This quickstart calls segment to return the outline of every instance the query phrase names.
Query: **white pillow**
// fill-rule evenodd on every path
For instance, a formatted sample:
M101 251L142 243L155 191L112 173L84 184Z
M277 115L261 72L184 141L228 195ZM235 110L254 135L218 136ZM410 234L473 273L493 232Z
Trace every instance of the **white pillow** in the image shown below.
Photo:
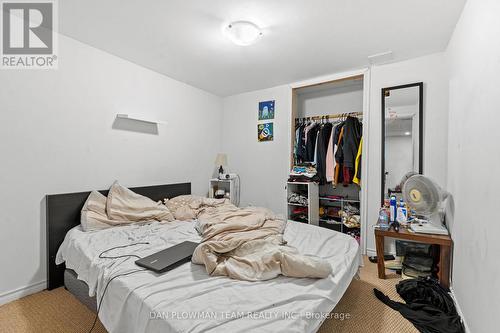
M106 208L107 216L112 220L121 220L137 222L145 222L154 220L159 221L173 221L174 217L167 207L160 202L158 203L144 196L138 194L115 182L112 186L107 197Z
M95 191L92 191L86 201L81 211L81 223L83 231L92 231L105 229L113 226L106 213L106 197L99 192Z

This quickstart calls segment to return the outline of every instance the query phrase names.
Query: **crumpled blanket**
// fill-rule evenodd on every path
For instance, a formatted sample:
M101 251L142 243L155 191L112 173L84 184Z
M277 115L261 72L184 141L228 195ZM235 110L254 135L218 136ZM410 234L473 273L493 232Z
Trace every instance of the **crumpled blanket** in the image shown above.
M202 243L195 249L192 259L192 263L205 265L207 272L213 276L227 276L234 279L251 281L268 280L283 275L291 277L324 278L330 275L332 270L330 264L325 260L315 256L302 255L293 247L287 245L283 238L283 233L286 225L285 221L274 214L268 209L254 207L240 208L228 203L202 201L191 205L190 207L198 219L198 230L202 236Z

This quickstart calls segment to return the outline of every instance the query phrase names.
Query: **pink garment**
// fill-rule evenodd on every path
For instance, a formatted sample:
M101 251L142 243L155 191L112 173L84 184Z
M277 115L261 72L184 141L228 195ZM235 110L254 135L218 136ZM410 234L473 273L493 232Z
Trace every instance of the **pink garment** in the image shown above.
M326 159L326 176L327 182L332 182L334 181L335 169L335 163L336 163L333 150L334 147L333 138L335 130L335 126L332 130L328 145Z

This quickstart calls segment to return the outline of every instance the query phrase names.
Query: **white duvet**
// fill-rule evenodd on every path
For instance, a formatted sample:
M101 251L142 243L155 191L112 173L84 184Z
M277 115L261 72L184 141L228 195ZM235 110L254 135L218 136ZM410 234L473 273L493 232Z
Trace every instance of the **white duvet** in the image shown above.
M104 297L99 314L100 319L109 332L282 332L315 332L340 299L357 272L360 262L359 248L357 242L349 236L326 229L289 221L284 234L285 240L305 255L317 255L329 261L334 273L325 279L291 278L282 276L268 281L252 282L235 280L225 277L212 277L207 274L204 266L188 263L163 274L158 274L148 271L141 271L114 279L109 285ZM74 270L80 279L88 284L90 296L95 294L101 300L103 289L110 278L119 274L135 271L141 269L133 263L137 258L100 259L99 254L104 250L117 246L140 243L136 245L107 252L107 256L133 254L143 257L187 240L200 242L200 238L194 228L195 222L176 221L165 223L156 223L140 226L124 226L93 232L83 232L78 226L69 231L57 254L56 263L66 262L66 267Z

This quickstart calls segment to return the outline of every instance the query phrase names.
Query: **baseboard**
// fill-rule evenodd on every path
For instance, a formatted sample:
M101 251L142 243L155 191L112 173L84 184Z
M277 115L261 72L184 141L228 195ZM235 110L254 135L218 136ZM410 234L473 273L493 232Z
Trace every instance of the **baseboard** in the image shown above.
M45 280L36 283L7 292L0 295L0 305L8 303L26 296L39 292L46 289L47 282Z
M453 287L450 287L450 293L453 300L458 313L460 316L465 327L465 331L466 333L470 333L471 332L468 326L464 316L461 308L457 300Z

